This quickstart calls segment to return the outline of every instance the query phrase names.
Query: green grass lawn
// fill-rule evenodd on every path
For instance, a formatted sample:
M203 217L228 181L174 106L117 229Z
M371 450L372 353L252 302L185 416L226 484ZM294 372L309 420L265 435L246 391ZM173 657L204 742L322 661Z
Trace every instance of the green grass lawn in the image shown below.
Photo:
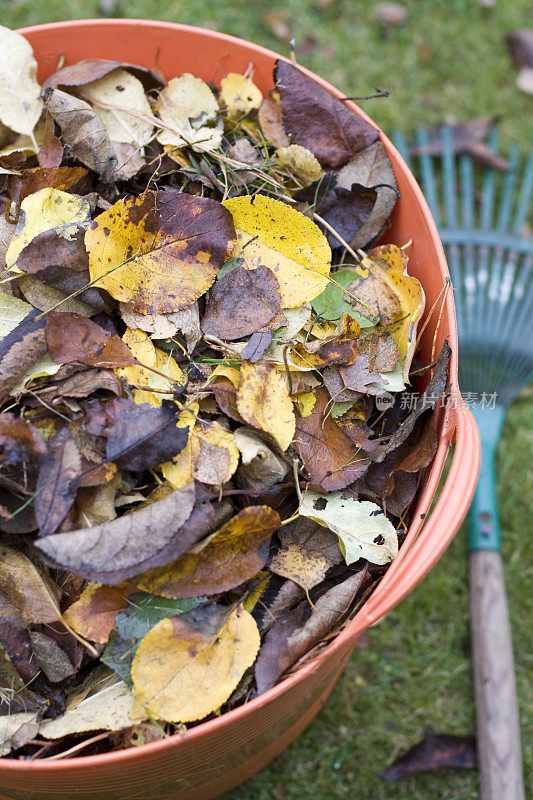
M422 737L426 726L448 733L466 734L475 731L469 627L467 557L464 529L440 562L410 596L370 632L367 646L356 649L334 693L315 723L274 763L242 787L227 795L225 800L352 800L419 800L465 800L480 797L477 771L449 771L439 775L421 776L390 786L378 779L379 770ZM306 54L298 55L301 63L317 71L348 94L369 95L375 86L395 89L391 98L361 104L388 133L397 128L409 136L418 125L433 125L452 115L458 120L484 115L499 115L502 142L518 141L524 149L530 145L533 99L514 88L516 72L507 55L504 38L514 28L531 26L530 0L498 0L494 8L485 8L476 0L449 0L445 5L422 0L406 0L407 20L383 42L373 1L336 0L320 11L320 0L286 0L265 6L266 11L281 13L298 44L307 41ZM533 598L531 592L533 475L531 467L533 392L525 392L508 414L498 458L499 493L508 592L513 626L527 785L533 785L533 776L531 654ZM213 28L255 41L286 54L288 45L276 39L261 17L261 6L242 0L169 0L168 4L146 0L119 0L115 15L158 18ZM100 16L98 2L89 0L0 0L1 24L14 27L62 19Z

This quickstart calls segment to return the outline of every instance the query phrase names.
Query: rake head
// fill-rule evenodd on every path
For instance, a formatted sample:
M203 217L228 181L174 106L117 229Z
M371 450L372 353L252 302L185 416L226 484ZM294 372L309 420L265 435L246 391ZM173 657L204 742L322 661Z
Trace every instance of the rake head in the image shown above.
M454 290L459 338L459 378L463 395L474 394L479 397L491 398L501 405L507 406L533 378L533 241L529 216L533 191L533 149L524 168L517 148L512 148L509 157L509 169L505 174L477 167L469 155L454 155L452 129L442 127L442 156L436 157L425 154L410 159L405 141L401 135L395 136L395 144L419 179L445 248ZM422 148L428 144L428 132L418 131L417 142ZM497 148L497 132L492 130L489 141L492 150Z

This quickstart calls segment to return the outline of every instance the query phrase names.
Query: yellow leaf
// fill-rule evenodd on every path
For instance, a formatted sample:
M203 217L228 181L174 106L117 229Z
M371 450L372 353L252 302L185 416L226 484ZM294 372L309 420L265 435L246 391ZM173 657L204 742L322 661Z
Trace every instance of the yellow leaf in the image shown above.
M262 94L255 84L248 78L241 74L235 73L230 73L221 80L219 98L229 117L233 117L247 114L251 111L260 107L263 100Z
M292 173L306 186L320 179L324 175L321 165L312 152L300 145L296 144L292 144L286 147L278 148L276 152L279 167L289 170Z
M235 588L254 576L262 569L268 556L269 545L272 534L280 525L279 513L267 506L248 506L227 522L218 530L192 548L170 564L150 570L138 580L139 589L161 596L176 599L216 594Z
M396 320L389 328L389 332L398 346L400 354L404 380L408 382L410 368L416 344L416 336L417 326L425 308L425 296L420 282L415 278L408 275L407 268L408 258L397 245L385 245L373 249L363 261L363 265L369 268L370 273L382 280L397 298L401 308Z
M177 363L169 353L157 349L146 332L128 328L123 336L123 340L130 348L134 356L143 366L132 365L114 370L117 375L124 378L133 386L144 387L133 389L134 400L137 404L148 403L155 407L159 407L163 400L172 398L170 393L175 389L175 382L181 383L184 378L183 373ZM153 372L144 366L155 368L168 377Z
M331 250L326 238L312 220L280 201L258 194L252 197L246 196L232 198L222 203L232 214L237 236L237 242L234 257L242 256L245 260L244 266L251 270L264 265L274 272L279 282L283 308L299 307L321 294L327 286L331 263Z
M231 216L217 201L180 192L174 189L156 192L147 191L138 196L120 200L96 218L85 235L85 243L89 256L90 278L120 301L131 303L133 310L148 314L170 313L188 308L211 287L218 271L234 247L234 231Z
M311 392L307 392L297 395L293 399L300 413L301 417L306 417L310 415L315 405L316 401L316 395L312 390Z
M215 422L204 429L199 426L194 427L196 417L189 415L191 421L189 421L190 434L185 448L172 460L161 465L161 470L164 477L175 488L181 488L194 478L206 483L221 484L227 482L237 469L239 458L239 451L235 444L233 434ZM202 452L202 443L223 451L225 467L225 472L220 475L216 473L213 480L208 479L209 475L205 463L201 469L200 464ZM179 427L183 426L187 418L187 410L180 415ZM214 457L212 467L214 469L219 460L213 452Z
M282 450L286 450L289 446L295 433L295 417L292 402L289 395L285 379L275 368L267 364L255 363L244 361L240 371L240 380L237 392L237 408L244 420L254 427L258 428L272 435Z
M133 661L131 674L137 699L155 715L170 722L190 722L202 719L217 709L226 701L238 684L243 674L254 663L260 644L260 636L254 619L247 611L238 607L229 613L227 609L211 604L158 622L141 641Z
M141 82L133 75L123 68L119 68L110 72L101 78L84 86L84 95L86 100L117 106L135 111L151 117L152 111L147 99ZM132 144L142 148L151 138L154 129L151 123L118 109L104 109L97 105L93 108L104 124L111 141Z
M16 266L17 260L24 249L39 235L48 232L53 232L61 238L73 241L81 229L87 225L91 218L90 207L88 201L80 197L52 188L45 188L24 198L21 204L21 214L22 227L15 232L5 255L7 267L12 268Z
M220 377L224 377L228 379L232 383L235 388L237 388L239 382L240 376L240 370L236 368L226 364L220 364L215 368L211 374L210 379L211 383L215 378Z
M223 121L218 119L219 106L213 93L205 82L189 73L184 73L181 77L171 79L165 88L160 92L157 107L157 114L163 122L174 130L162 129L156 136L161 144L176 147L191 145L194 150L201 152L213 150L220 146L223 133Z

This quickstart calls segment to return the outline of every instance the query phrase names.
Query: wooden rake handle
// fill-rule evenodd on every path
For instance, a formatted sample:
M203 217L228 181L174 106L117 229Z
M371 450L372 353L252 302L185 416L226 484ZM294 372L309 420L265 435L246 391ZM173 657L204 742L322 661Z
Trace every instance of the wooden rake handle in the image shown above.
M501 555L498 550L479 549L470 553L470 597L475 693L476 701L478 754L481 779L481 800L525 800L521 754L519 721L512 642Z

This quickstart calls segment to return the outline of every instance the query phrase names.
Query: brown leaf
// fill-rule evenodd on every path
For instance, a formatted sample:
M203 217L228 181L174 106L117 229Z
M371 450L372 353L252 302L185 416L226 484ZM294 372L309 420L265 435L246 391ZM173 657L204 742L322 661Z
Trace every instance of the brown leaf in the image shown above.
M242 267L236 267L217 281L210 291L205 314L202 319L201 325L203 332L227 340L239 339L254 333L271 321L281 307L281 298L278 281L274 273L268 267L259 267L253 270L249 270Z
M348 366L343 366L339 368L339 374L345 388L349 390L366 394L377 394L385 384L382 377L379 372L370 371L370 361L368 355L361 353L353 364Z
M477 762L475 737L469 736L459 736L429 732L423 739L398 758L380 773L380 777L387 782L393 782L413 775L445 768L474 768Z
M280 450L276 450L270 438L250 429L243 427L234 431L235 443L241 454L241 463L237 474L241 485L254 490L268 488L282 482L287 474L290 467Z
M209 387L212 392L221 411L232 419L242 424L244 421L237 409L237 390L229 379L224 378L218 380Z
M279 513L266 506L249 506L238 513L210 537L174 562L161 569L152 571L141 577L139 584L141 589L163 596L176 599L216 594L227 591L243 583L261 570L267 559L271 535L280 525Z
M286 132L314 154L323 166L334 168L342 166L357 152L371 145L378 137L378 131L297 67L282 59L277 59L274 78L277 88L280 94L284 125Z
M43 569L39 569L25 554L0 543L0 590L16 610L22 622L27 625L45 624L55 622L61 619L61 615L58 602L60 594L58 587L53 583Z
M118 398L114 403L113 422L107 429L106 457L108 461L113 461L120 467L131 470L140 471L154 467L170 459L182 451L187 442L189 431L188 427L177 427L176 404L168 400L164 400L161 406L156 408L148 404L136 404L133 400Z
M64 613L64 620L77 632L86 638L94 642L104 644L108 641L111 631L115 629L115 617L117 613L127 608L129 595L137 590L136 583L132 581L127 581L114 586L108 586L95 583L89 584L84 590L81 595Z
M20 202L29 195L39 191L44 188L54 188L63 191L71 191L77 194L82 195L89 191L91 183L87 169L83 167L58 166L56 167L42 167L27 172L24 176L20 193Z
M45 320L34 322L34 318L40 314L37 310L32 310L21 323L0 341L0 403L6 399L12 390L31 367L46 353L47 347L45 339Z
M289 146L290 140L286 133L283 125L281 105L265 97L258 111L258 119L263 134L266 140L277 148Z
M392 371L398 363L400 357L398 345L393 338L388 338L386 335L380 334L376 331L372 331L359 339L358 346L359 353L364 354L369 357L369 370L381 373Z
M22 679L26 682L33 680L39 674L39 666L35 659L29 633L16 610L4 595L0 593L0 641L13 665Z
M59 400L63 397L85 398L97 391L102 391L110 392L118 397L122 394L122 384L119 378L109 370L89 368L78 371L62 380L52 382L40 392L40 397L49 403Z
M73 437L68 428L64 427L47 442L47 452L41 462L37 482L34 504L35 514L41 536L47 536L54 533L65 518L74 502L82 470L80 453Z
M346 189L352 188L354 183L367 187L376 187L376 200L370 215L366 222L361 225L350 242L353 249L363 248L377 238L383 229L395 205L397 198L397 194L388 187L397 187L394 171L390 160L381 143L378 141L363 150L355 154L352 158L340 171L337 175L337 185Z
M319 387L315 390L316 402L309 416L296 419L296 432L293 446L303 462L313 486L329 491L335 491L345 488L366 472L370 463L337 424L328 413L329 396L324 389Z
M360 330L359 323L344 312L332 336L307 342L302 345L296 345L293 349L304 361L309 366L314 366L318 368L331 365L349 365L355 363L358 352L358 337Z
M54 129L55 125L54 121L49 112L46 112L43 140L42 144L37 156L40 167L56 168L60 166L64 155L64 149L60 139L56 137Z
M369 219L375 205L377 197L377 190L373 188L368 188L355 181L348 187L339 186L335 175L327 174L294 194L295 199L308 203L344 240L350 242ZM341 241L325 228L324 232L332 249L341 247Z
M95 58L81 60L75 64L62 67L47 78L42 85L42 92L46 93L46 89L55 89L60 86L73 87L79 87L99 79L119 68L126 69L141 81L146 89L160 88L165 82L161 75L156 72L142 66L119 61Z
M361 587L367 571L363 569L330 589L316 601L309 616L310 607L307 600L302 601L296 609L280 619L267 634L255 665L255 674L258 694L262 693L273 686L284 673L303 655L328 634L350 608Z
M0 413L0 463L9 466L19 463L24 459L31 460L35 457L40 458L46 451L46 446L40 433L33 425L23 418L17 418L11 412Z
M37 541L36 546L46 560L77 575L108 584L115 584L144 571L148 560L154 567L175 536L190 516L196 494L192 483L182 489L176 490L164 498L141 509L106 523L85 529L51 535Z
M48 680L52 683L58 683L76 674L76 670L65 651L51 638L42 632L38 631L30 631L30 637L31 643L36 660Z
M96 367L109 368L117 368L138 363L131 352L127 344L117 335L113 336L98 324L81 315L69 312L52 312L47 315L46 330L46 343L49 351L55 361L60 364L71 363L78 363Z
M61 139L67 153L98 174L105 183L113 183L118 162L114 147L100 118L89 104L62 91L49 88L45 94L45 103L49 112L61 130Z
M310 519L301 516L278 534L282 546L276 553L269 566L270 570L283 577L290 579L307 591L323 581L327 572L333 565L341 563L343 559L338 542L338 537L327 529Z

